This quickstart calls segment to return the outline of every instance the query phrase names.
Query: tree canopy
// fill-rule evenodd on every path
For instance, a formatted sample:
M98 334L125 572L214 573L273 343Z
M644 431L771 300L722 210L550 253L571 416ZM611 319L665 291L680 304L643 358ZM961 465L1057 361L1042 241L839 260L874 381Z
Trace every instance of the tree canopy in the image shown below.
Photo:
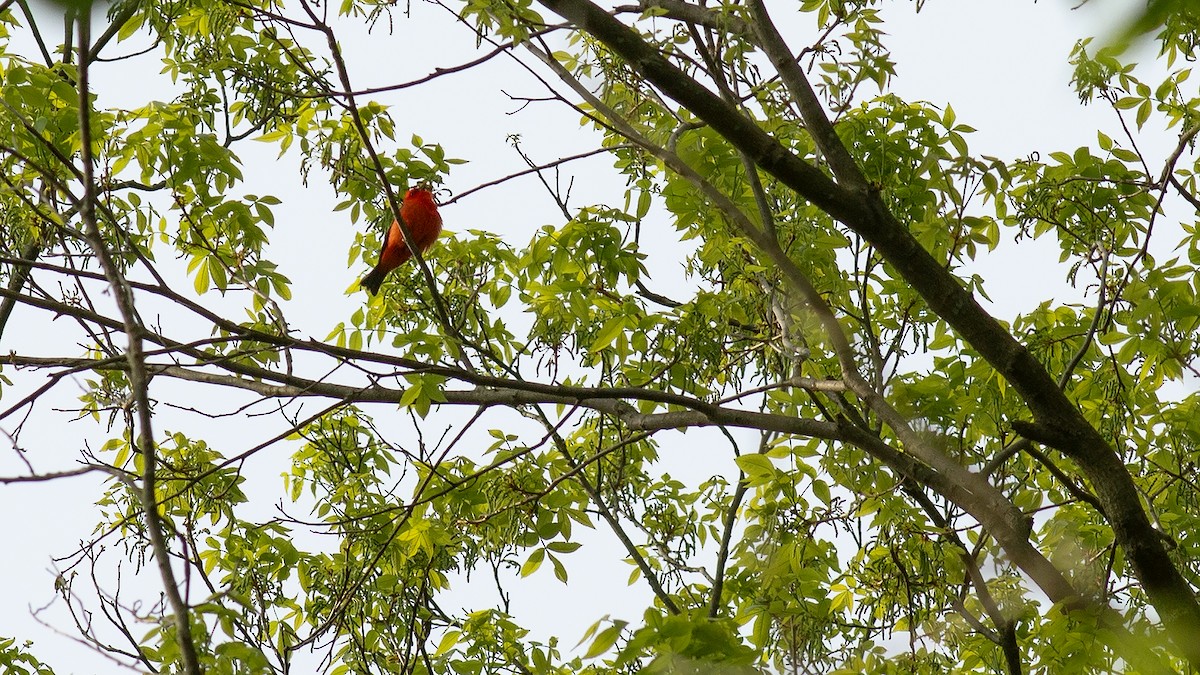
M1189 75L1200 38L1200 13L1190 3L1160 1L1104 37L1079 36L1070 60L1080 103L1111 111L1091 144L1036 152L1016 137L1011 157L978 154L953 102L902 99L881 4L872 0L593 3L585 0L420 3L299 0L119 0L106 7L0 2L0 427L7 440L0 491L94 483L93 529L73 551L26 549L21 555L55 560L58 627L92 649L97 664L161 673L635 673L1190 672L1200 668L1200 417L1197 138L1200 95ZM502 123L440 86L503 60L541 84L538 95L504 93L580 128L550 161L527 154L520 136L507 139L528 167L463 186L465 154L408 126L402 101L470 119L473 133L504 134ZM352 284L330 309L296 291L370 266L409 185L439 185L448 232L369 297ZM454 208L502 187L515 197L507 218L531 217L524 240L481 223L454 223ZM475 44L471 59L386 62L397 42L420 32ZM26 635L0 633L0 667L15 673L50 673L63 665ZM319 225L275 219L300 193L292 184L327 187L337 203ZM1032 310L999 315L987 292L1028 274L1044 275ZM580 162L600 163L614 186L581 206L570 176ZM593 616L582 598L592 588L627 584L633 593ZM1019 261L1049 247L1062 265L1036 272ZM1001 253L1014 263L985 279L972 264ZM350 251L311 246L322 230L344 233Z

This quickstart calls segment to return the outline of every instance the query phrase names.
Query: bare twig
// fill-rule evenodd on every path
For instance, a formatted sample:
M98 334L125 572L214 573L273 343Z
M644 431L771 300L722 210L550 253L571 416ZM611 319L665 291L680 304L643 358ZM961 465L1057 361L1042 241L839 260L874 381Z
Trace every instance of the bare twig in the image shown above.
M443 205L448 205L464 198L476 192L507 182L511 180L548 169L557 167L569 162L615 151L619 149L634 147L628 144L620 144L612 147L604 147L564 157L509 174L500 178L477 185L454 196L442 202Z

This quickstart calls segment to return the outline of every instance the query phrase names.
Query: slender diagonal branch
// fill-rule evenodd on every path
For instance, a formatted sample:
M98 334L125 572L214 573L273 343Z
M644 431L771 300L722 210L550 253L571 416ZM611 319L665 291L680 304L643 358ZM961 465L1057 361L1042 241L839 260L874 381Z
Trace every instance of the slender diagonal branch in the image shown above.
M717 618L723 605L724 586L733 533L742 502L748 491L748 482L744 473L739 471L738 482L725 515L725 520L717 556L708 614L709 618ZM769 433L762 433L758 450L760 454L765 453L769 448L768 442L770 438Z
M319 17L307 0L302 0L301 4L318 31L325 36L346 100L345 104L363 146L367 151L394 218L407 242L416 242L401 214L400 201L387 176L386 171L370 137L357 104L347 67L332 27ZM433 299L435 311L443 328L461 341L461 336L455 328L428 263L417 246L410 246L409 250L419 268ZM461 349L455 348L455 356L467 367L472 367Z
M10 316L16 304L16 298L30 278L33 268L32 263L37 260L42 250L41 241L33 241L21 253L21 261L13 263L7 290L12 294L6 296L0 303L0 339L2 339Z
M156 473L157 453L153 430L148 390L149 378L145 365L142 340L146 331L135 310L132 290L126 282L122 272L110 255L96 217L97 200L92 145L89 81L90 49L90 17L87 9L77 15L79 112L83 194L80 216L84 224L87 242L100 264L111 287L122 318L128 342L126 353L129 384L137 421L137 449L141 452L143 466L140 496L147 532L167 600L171 609L183 670L188 675L202 675L192 633L189 607L180 592L171 564L170 550L163 532L164 527L158 510Z
M857 191L865 192L868 188L866 180L857 164L848 152L822 108L818 98L768 14L762 0L746 0L752 17L754 30L758 35L764 51L798 106L809 132L840 183Z

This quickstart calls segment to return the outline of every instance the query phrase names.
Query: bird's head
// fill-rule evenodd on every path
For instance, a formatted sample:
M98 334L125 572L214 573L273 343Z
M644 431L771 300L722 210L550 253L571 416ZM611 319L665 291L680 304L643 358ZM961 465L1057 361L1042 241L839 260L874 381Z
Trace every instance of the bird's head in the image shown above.
M432 197L434 188L433 184L427 181L423 181L409 188L405 194L405 199L411 198L419 195L424 196Z

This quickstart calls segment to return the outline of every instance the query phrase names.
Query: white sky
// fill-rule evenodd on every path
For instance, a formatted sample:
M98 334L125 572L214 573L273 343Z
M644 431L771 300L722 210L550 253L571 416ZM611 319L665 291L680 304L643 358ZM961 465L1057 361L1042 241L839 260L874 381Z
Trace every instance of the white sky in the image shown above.
M979 130L968 139L976 153L1013 157L1095 143L1095 129L1103 128L1116 138L1114 114L1104 106L1081 107L1071 87L1067 58L1076 38L1104 31L1133 3L1096 0L1073 12L1071 1L1016 2L1012 0L931 0L918 16L907 1L889 5L884 14L898 73L891 90L905 98L953 104L959 120ZM444 146L448 156L472 160L450 174L447 185L455 194L525 167L506 139L519 133L524 149L540 162L592 148L594 137L579 130L578 116L555 103L535 103L523 109L505 95L539 97L545 90L505 56L483 67L379 98L391 106L401 144L413 133ZM283 308L300 332L320 340L362 302L362 295L344 293L367 268L363 260L348 268L344 261L354 233L368 224L350 225L346 211L333 213L334 196L317 175L304 189L290 159L276 163L273 145L241 149L247 181L243 192L280 196L270 255L292 281L293 300ZM0 486L0 512L5 513L5 546L0 552L0 578L7 579L4 605L0 605L0 635L36 640L35 653L62 673L115 673L93 653L57 637L31 620L27 607L43 605L53 597L50 556L65 554L94 526L95 480L84 478L49 484ZM470 33L448 23L444 9L414 0L411 20L397 15L394 34L386 34L386 21L368 38L339 27L356 89L408 80L476 57ZM574 582L564 590L551 576L548 565L514 597L514 613L532 612L535 634L558 633L569 649L592 621L605 614L636 621L648 593L642 584L626 588L627 565L617 562L609 574L596 574L568 557ZM442 210L448 229L462 235L470 228L502 233L513 246L523 246L538 226L561 221L533 176L477 193ZM1003 249L978 262L972 271L993 279L987 286L999 315L1009 317L1044 300L1048 284L1062 285L1056 244L1032 254L1023 248L1022 273L1013 274L1013 258ZM84 437L95 443L104 436L86 422L66 425L43 403L21 440L39 471L70 466ZM18 307L0 349L49 355L75 355L74 339L54 339L72 333L67 323ZM101 106L138 104L156 77L157 62L135 61L102 67L94 75ZM602 157L564 166L563 177L576 176L573 205L619 200L623 185ZM210 441L232 454L273 436L281 426L275 419L269 425L222 422ZM255 504L268 516L281 495L278 474L287 461L281 446L259 460L252 480L263 500ZM668 445L684 475L716 471L729 466L727 447L693 448L706 462L689 461ZM675 253L665 259L650 259L650 285L669 295L683 280ZM208 431L204 420L159 409L158 430ZM18 385L4 390L5 407L41 380L5 368ZM385 426L403 435L405 415L379 408L370 411ZM23 472L7 443L0 439L0 474ZM491 592L487 576L480 573L460 595ZM69 407L80 391L69 385L58 388L61 405ZM678 252L673 230L667 227L662 249ZM214 405L232 411L238 397L231 396ZM1153 157L1164 157L1170 146L1147 149ZM57 613L55 625L69 631L70 625ZM574 613L561 610L568 593ZM159 393L174 385L154 382ZM777 15L789 4L774 1ZM14 421L6 420L0 429L10 431ZM605 532L589 536L612 541Z

